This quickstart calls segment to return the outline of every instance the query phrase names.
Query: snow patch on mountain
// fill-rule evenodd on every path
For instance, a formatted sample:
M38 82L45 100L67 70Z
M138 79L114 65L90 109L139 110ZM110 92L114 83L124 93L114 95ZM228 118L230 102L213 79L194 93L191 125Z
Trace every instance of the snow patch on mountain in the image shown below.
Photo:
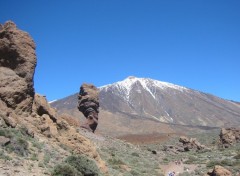
M138 84L140 84L144 89L144 90L148 91L153 98L156 99L155 92L156 92L156 88L165 89L174 89L182 92L188 90L187 88L169 83L155 80L148 78L139 78L131 76L121 81L117 82L112 84L110 84L100 87L100 90L103 91L108 91L109 88L116 88L120 93L123 98L128 101L130 96L130 92L132 89L133 85Z
M58 99L47 102L50 104L55 102L59 100L56 100Z

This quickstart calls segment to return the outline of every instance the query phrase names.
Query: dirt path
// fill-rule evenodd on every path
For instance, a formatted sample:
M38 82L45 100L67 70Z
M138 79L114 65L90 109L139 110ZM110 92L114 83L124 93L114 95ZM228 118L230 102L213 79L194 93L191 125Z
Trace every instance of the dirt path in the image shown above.
M174 163L176 162L170 162L169 164L165 165L160 165L160 167L162 170L165 176L169 176L168 175L169 172L173 172L173 171L175 172L175 176L179 175L181 173L185 172L189 172L189 173L194 171L197 167L197 165L191 164L184 164L182 163L177 165L177 164ZM185 171L184 169L185 167Z

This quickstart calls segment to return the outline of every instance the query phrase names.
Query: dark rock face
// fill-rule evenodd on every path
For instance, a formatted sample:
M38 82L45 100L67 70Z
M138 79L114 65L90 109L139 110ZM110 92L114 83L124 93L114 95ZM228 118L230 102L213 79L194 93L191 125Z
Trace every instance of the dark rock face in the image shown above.
M23 112L31 113L32 109L32 105L34 96L33 80L34 72L36 65L35 43L32 39L29 34L18 29L14 23L9 21L0 27L0 97L4 104L9 108L13 110L16 114L20 114Z
M78 97L78 109L83 113L87 120L86 121L81 127L85 128L93 132L96 130L98 123L99 104L99 92L97 88L94 85L90 84L84 84L80 87L80 91Z
M234 144L238 142L240 142L240 129L234 128L222 128L219 137L220 135L220 144L225 148L229 147L229 146Z

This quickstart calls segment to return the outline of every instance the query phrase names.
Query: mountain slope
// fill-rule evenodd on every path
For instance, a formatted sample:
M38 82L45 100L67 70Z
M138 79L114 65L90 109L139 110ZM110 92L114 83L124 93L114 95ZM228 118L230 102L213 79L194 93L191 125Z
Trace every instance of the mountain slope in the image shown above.
M178 124L193 125L216 126L221 126L225 124L231 124L240 123L240 108L230 101L224 100L215 96L190 89L172 84L149 79L132 77L129 77L123 81L118 82L111 85L100 87L101 96L100 99L102 108L111 112L118 112L126 114L137 115L146 118L152 118L164 122Z
M159 124L163 125L170 124L179 125L202 126L220 127L223 126L235 126L240 125L240 107L235 103L220 98L215 96L169 83L159 81L147 78L128 77L124 80L108 85L100 87L100 105L101 109L100 117L105 116L101 118L108 119L101 123L109 123L109 126L117 123L121 126L122 125L126 128L135 128L137 124L144 128L146 127L141 122L155 123L159 122L155 130L149 129L151 131L158 131ZM76 117L80 117L81 115L77 110L77 94L76 94L54 102L51 105L56 108L61 112L68 113ZM134 127L130 125L136 123Z

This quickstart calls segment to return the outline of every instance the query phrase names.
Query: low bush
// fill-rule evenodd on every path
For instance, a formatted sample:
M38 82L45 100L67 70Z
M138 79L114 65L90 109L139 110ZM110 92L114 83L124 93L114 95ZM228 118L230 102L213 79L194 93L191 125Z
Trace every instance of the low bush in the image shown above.
M113 158L107 161L112 165L124 165L125 164L121 159Z
M70 156L64 161L67 163L77 169L77 171L81 172L84 176L96 176L100 175L100 171L95 162L84 155L79 155L77 156Z
M5 152L1 151L0 152L0 159L2 159L6 161L7 160L11 160L13 159L9 156L3 153Z
M60 164L56 166L55 167L52 173L52 176L83 176L83 174L79 172L72 166L66 163L62 163L64 164Z
M7 145L6 148L8 151L16 153L18 155L23 156L27 156L28 154L28 143L25 139L21 138L12 138L10 144Z
M78 155L74 156L71 156L67 157L65 161L63 163L56 166L55 167L52 173L52 176L98 176L100 175L100 171L95 162L84 155Z
M233 157L236 159L240 159L240 153L235 156Z
M139 154L135 152L134 152L130 155L137 157L139 157Z

